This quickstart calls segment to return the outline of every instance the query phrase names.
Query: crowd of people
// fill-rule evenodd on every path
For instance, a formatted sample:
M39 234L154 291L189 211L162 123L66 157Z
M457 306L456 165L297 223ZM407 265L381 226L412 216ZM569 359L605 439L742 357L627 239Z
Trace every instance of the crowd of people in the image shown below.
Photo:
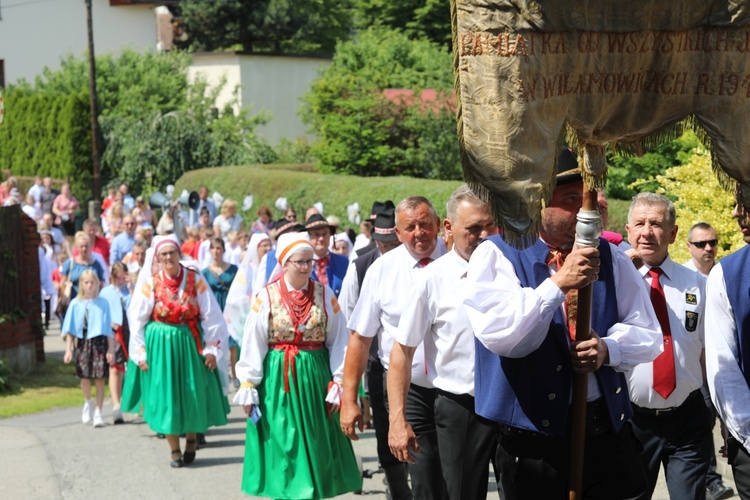
M537 243L521 251L505 242L488 206L464 184L449 197L443 222L429 199L419 196L375 203L356 235L312 206L301 220L291 206L275 221L270 207L259 207L256 220L244 222L231 198L216 206L204 185L192 210L167 209L160 217L123 185L107 194L101 220L87 219L78 233L65 222L77 203L68 188L45 198L50 182L40 179L29 198L38 210L45 316L59 314L66 339L65 362L75 362L85 401L81 422L102 428L104 383L109 378L113 423L123 422L123 413L141 413L152 431L166 438L172 467L191 465L209 427L226 424L230 393L248 417L242 491L249 495L279 498L326 498L362 489L362 480L351 444L368 424L375 429L378 457L392 499L486 499L491 474L504 500L567 497L573 374L587 374L583 498L650 499L662 466L671 499L725 498L733 493L717 472L712 430L717 421L727 429L726 449L741 498L750 498L750 376L748 247L716 263L718 237L708 222L695 223L685 237L692 259L683 265L670 260L669 247L679 240L673 203L664 196L644 192L635 197L628 212L627 237L604 231L597 247L576 245L576 215L583 202L583 185L575 154L563 148L551 200L543 210ZM592 285L591 339L575 340L578 289ZM735 210L745 241L750 243L750 215ZM606 198L599 196L599 204L606 215Z

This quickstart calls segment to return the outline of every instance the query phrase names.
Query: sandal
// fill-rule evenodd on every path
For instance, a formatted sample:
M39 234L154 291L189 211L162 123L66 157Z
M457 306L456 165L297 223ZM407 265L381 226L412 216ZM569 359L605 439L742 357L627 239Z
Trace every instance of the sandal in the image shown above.
M186 440L186 448L183 457L184 464L190 464L194 462L196 455L196 439ZM192 444L193 451L189 451L189 447L190 449Z
M172 459L169 465L173 468L180 468L184 466L184 462L183 460L181 451L178 449L176 450L172 450L171 455L172 455ZM177 457L177 459L175 459L175 454Z

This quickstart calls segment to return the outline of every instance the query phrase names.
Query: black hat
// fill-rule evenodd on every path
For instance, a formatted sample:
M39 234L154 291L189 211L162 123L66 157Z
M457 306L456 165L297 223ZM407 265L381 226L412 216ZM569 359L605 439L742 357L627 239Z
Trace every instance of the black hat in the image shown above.
M572 149L565 147L560 153L558 159L557 166L556 185L562 185L574 182L578 182L582 181L581 170L580 170L576 156Z
M330 229L333 235L336 229L336 227L332 225L320 214L317 213L310 216L305 223L304 228L307 231L314 229L322 228L326 227Z
M395 210L392 208L382 211L377 214L374 222L374 226L371 235L371 237L375 240L383 242L392 242L398 240L395 230Z
M392 210L396 208L392 200L387 200L384 202L375 201L372 206L370 217L365 220L374 223L377 214L383 211L391 209Z
M300 232L304 230L304 226L296 221L289 221L283 217L274 223L274 228L276 231L276 239L283 234L291 232Z

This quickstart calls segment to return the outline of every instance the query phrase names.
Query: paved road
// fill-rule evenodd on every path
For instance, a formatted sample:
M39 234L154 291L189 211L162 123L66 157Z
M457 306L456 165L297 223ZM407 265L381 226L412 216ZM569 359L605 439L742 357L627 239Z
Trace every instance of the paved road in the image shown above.
M240 493L246 420L239 407L233 406L228 426L210 429L207 438L209 445L198 451L196 463L182 469L170 469L168 444L156 436L140 418L134 415L126 415L127 424L95 429L80 423L80 407L58 410L0 421L0 499L63 499L106 498L110 499L249 498ZM377 469L377 463L374 432L366 430L361 439L353 444L355 452L361 459L363 469ZM384 499L383 474L376 474L372 479L364 479L363 495L351 494L337 497L343 499ZM64 344L56 335L45 338L45 349L49 355L61 357ZM668 495L662 478L654 496L655 500L666 500ZM722 459L719 470L725 475L726 483L733 486L731 475ZM105 420L111 421L111 403L105 401ZM495 493L490 493L489 498L495 498Z

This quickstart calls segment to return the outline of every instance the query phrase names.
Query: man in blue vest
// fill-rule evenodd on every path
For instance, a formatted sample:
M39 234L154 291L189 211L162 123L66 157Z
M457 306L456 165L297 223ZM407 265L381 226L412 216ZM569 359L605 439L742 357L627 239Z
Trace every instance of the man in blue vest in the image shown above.
M314 267L312 278L330 287L338 298L341 291L342 283L349 265L349 261L347 257L330 252L329 247L331 237L334 233L334 229L322 215L318 214L312 214L305 224L305 229L308 233L314 250Z
M729 433L727 440L727 450L739 496L744 499L750 498L750 367L750 287L750 245L720 260L710 272L706 287L706 324L711 326L706 331L706 368L708 383L713 402ZM750 214L741 207L737 207L732 214L738 221L745 242L750 244Z
M574 246L577 211L582 207L583 185L574 155L566 148L558 161L557 185L542 215L538 242L523 251L510 247L497 235L486 240L472 253L467 278L468 295L464 302L475 337L475 413L500 424L500 443L496 459L501 469L504 494L507 499L565 498L568 480L570 412L573 372L589 374L583 481L583 498L633 499L648 498L647 478L629 422L632 412L624 370L657 357L662 345L659 324L638 273L627 256L601 238L598 248ZM577 302L577 290L593 282L592 339L580 342L570 338L576 314L566 314Z

